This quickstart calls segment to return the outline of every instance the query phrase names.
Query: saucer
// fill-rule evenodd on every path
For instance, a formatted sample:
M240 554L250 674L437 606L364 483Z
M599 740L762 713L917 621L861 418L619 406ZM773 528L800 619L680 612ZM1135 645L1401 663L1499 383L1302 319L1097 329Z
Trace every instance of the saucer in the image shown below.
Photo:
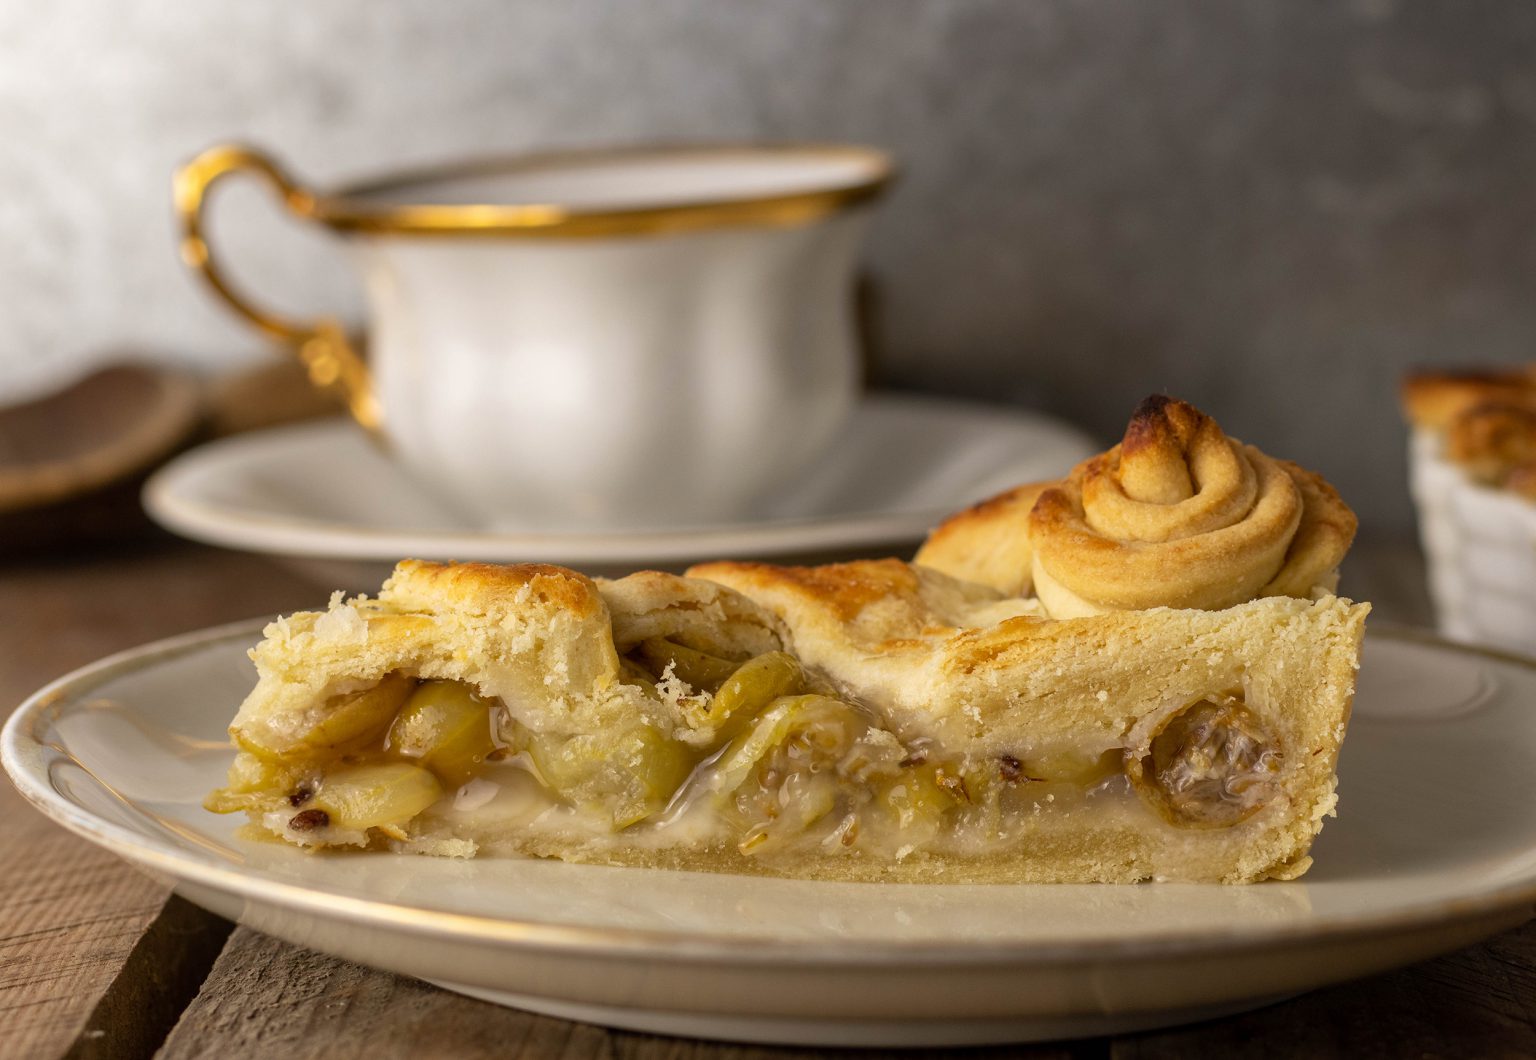
M210 443L177 458L152 477L143 493L147 510L163 526L198 541L289 558L331 585L374 588L401 557L509 562L553 562L604 575L646 567L675 568L714 558L821 560L913 545L946 514L1019 483L1059 476L1095 449L1085 434L1050 417L1022 410L915 395L877 394L866 398L827 457L754 518L728 522L561 533L544 529L478 528L463 521L406 474L351 423L339 419L262 431Z

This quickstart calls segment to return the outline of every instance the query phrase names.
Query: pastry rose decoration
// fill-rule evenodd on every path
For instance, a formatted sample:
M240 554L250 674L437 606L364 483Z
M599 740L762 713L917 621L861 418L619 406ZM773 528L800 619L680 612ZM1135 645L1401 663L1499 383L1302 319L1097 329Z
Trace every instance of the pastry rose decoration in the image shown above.
M1306 596L1336 587L1338 567L1357 529L1355 515L1320 476L1228 437L1214 420L1187 403L1158 394L1138 406L1119 445L1078 465L1064 481L1012 491L1012 507L994 499L958 516L937 530L915 560L975 580L978 557L988 557L992 568L1004 553L1017 565L1028 559L1028 574L1016 570L1006 591L1033 591L1052 618L1067 618L1110 611L1159 607L1221 609L1262 596ZM1018 502L1037 494L1021 521ZM994 569L985 580L991 585L998 580ZM1010 520L995 513L1012 511Z

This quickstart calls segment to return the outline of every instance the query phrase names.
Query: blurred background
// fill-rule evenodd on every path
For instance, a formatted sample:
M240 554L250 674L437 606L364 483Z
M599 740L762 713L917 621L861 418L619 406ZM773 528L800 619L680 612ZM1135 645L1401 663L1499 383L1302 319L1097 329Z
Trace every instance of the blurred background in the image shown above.
M1326 472L1374 529L1406 533L1411 522L1394 385L1406 365L1530 360L1536 323L1536 6L1527 2L1210 0L885 0L878 2L699 0L407 3L235 4L61 0L0 8L0 402L41 392L125 350L214 373L272 355L186 275L174 254L169 197L171 168L211 142L241 138L270 148L300 176L321 184L465 154L643 139L815 138L872 142L898 155L904 175L877 217L866 257L875 382L1043 408L1112 438L1139 397L1164 389L1199 403L1242 438ZM361 307L333 244L282 219L257 188L237 188L219 205L220 238L248 286L294 311Z

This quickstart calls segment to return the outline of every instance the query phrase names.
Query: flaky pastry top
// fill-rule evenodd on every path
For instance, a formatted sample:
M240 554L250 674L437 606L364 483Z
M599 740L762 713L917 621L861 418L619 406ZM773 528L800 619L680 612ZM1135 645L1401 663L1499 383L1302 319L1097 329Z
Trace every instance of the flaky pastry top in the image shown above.
M566 568L540 564L438 563L407 559L399 564L376 598L334 596L327 610L296 613L270 623L252 654L259 678L231 724L231 734L269 748L284 749L316 724L331 697L375 684L391 673L464 682L486 696L502 700L517 720L535 731L600 732L613 723L641 714L668 731L680 723L674 705L621 682L619 654L645 638L705 630L726 649L748 655L777 649L784 643L778 618L728 587L650 571L599 583Z
M1315 601L1280 597L1248 602L1228 611L1123 611L1063 622L1046 617L1035 600L1016 597L915 564L884 558L803 568L727 561L697 565L687 573L734 588L779 617L789 632L788 648L858 700L876 706L902 737L929 736L966 751L1026 746L1098 732L1113 740L1131 729L1138 704L1186 704L1202 690L1253 682L1259 702L1271 687L1259 670L1294 671L1289 678L1314 691L1299 672L1321 663L1313 636L1324 627L1342 635L1328 650L1354 655L1368 606L1329 597ZM1280 710L1277 694L1275 708L1290 724L1323 705L1319 696ZM1298 657L1297 643L1310 645Z

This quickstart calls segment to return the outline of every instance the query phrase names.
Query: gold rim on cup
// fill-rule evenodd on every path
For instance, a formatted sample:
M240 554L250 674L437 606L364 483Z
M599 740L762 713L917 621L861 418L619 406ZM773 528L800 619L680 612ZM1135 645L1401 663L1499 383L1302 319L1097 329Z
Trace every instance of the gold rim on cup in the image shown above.
M214 257L205 233L204 217L208 193L221 179L241 172L266 182L291 214L346 234L387 234L450 237L498 237L522 239L572 239L666 235L723 228L802 225L879 198L894 178L894 165L888 153L858 145L784 143L755 145L640 145L618 148L559 151L417 169L319 194L300 185L265 152L235 143L212 146L176 171L173 181L174 206L181 229L180 254L184 263L203 278L217 296L262 333L295 349L316 387L339 390L355 420L374 432L380 427L380 409L363 359L334 317L302 322L262 308L235 288ZM826 187L769 195L722 196L646 207L584 208L542 203L505 204L370 203L367 197L456 178L530 172L566 166L656 157L672 159L726 159L810 154L862 163L868 172L859 179Z

